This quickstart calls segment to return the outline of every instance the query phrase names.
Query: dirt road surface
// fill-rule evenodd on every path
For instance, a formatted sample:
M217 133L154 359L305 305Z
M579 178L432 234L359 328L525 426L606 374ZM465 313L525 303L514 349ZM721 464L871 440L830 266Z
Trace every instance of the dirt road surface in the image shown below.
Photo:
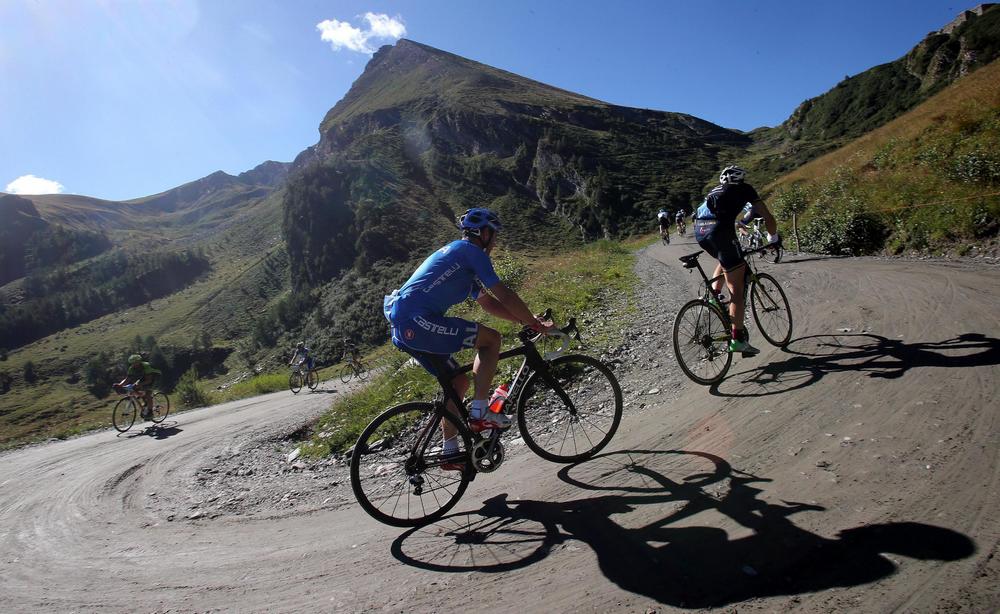
M696 291L696 280L676 260L695 246L676 242L645 249L636 268L644 281L635 332L616 354L628 406L621 430L603 455L567 468L516 449L498 473L478 476L455 511L437 523L410 532L377 524L355 505L338 467L290 472L277 433L288 433L328 406L333 395L279 393L169 417L164 429L120 435L107 431L0 455L0 611L308 611L447 612L464 609L511 612L642 612L710 608L744 611L986 612L1000 610L1000 315L1000 271L995 265L912 260L797 257L766 267L786 287L795 316L794 340L784 351L752 338L764 350L758 358L736 359L727 379L715 388L696 386L678 373L668 339L676 308ZM284 467L269 474L244 468L251 457ZM296 486L279 499L283 479Z

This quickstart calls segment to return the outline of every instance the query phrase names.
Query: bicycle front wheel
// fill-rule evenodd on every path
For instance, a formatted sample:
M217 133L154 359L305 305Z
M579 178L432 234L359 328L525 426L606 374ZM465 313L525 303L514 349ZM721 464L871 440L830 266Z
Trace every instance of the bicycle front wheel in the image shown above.
M369 374L368 367L359 361L357 370L356 375L360 381L364 381L368 378Z
M289 378L289 387L293 394L297 394L301 390L303 383L303 379L301 373L293 372Z
M517 403L517 420L521 436L528 447L540 457L553 462L575 462L592 457L608 444L619 426L623 409L622 393L619 383L610 368L599 360L583 355L566 355L551 361L545 371L535 371L528 379Z
M152 422L158 424L163 422L169 414L170 406L169 396L162 392L157 392L153 394L153 406L151 418Z
M721 381L731 365L732 357L728 347L731 336L728 325L720 312L703 300L695 299L685 304L680 310L675 318L673 330L673 341L674 353L683 372L691 379L700 385L710 385Z
M792 331L792 315L787 297L776 280L770 275L765 273L757 275L755 280L752 284L750 295L751 310L756 324L763 337L771 344L780 347L787 345L791 339Z
M135 422L137 410L135 405L131 398L125 397L118 401L113 410L113 426L120 432L127 432Z
M318 386L318 375L314 370L310 370L306 376L306 386L311 390L315 390Z
M353 375L353 371L350 365L345 365L341 370L339 375L340 379L344 384L348 383Z
M449 414L438 414L431 403L414 402L397 406L387 410L374 419L363 431L351 454L350 472L352 488L361 507L375 519L388 525L404 527L417 526L440 518L458 502L476 471L471 465L470 442L467 431L458 430L456 419ZM444 453L445 428L454 433L458 448L454 452Z

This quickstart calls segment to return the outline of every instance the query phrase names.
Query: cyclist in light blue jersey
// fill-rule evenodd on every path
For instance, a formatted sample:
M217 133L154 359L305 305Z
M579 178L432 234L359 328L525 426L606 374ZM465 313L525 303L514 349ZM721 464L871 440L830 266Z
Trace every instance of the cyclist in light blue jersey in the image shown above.
M473 371L474 390L470 410L471 427L476 430L510 427L510 417L487 411L487 398L500 353L501 337L498 331L481 324L445 315L449 308L469 298L476 300L489 314L528 326L539 332L551 330L552 324L538 320L517 294L500 281L488 256L495 246L501 223L495 213L485 208L471 208L461 217L459 223L464 238L447 244L428 257L403 286L384 298L383 311L391 325L393 345L410 354L433 375L438 375L438 368L453 369L458 366L450 355L465 348L477 348ZM459 397L464 395L469 385L468 377L461 373L450 380ZM455 434L445 431L445 448L457 449ZM457 410L449 403L449 410L457 416Z

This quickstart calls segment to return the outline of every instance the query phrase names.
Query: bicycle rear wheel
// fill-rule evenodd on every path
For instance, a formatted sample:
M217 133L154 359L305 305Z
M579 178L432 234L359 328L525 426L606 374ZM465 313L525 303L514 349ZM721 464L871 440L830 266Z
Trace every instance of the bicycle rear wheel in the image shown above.
M417 526L440 518L458 502L476 471L471 464L471 445L467 431L458 431L456 420L449 414L438 414L431 403L414 402L397 406L387 410L374 419L362 433L352 452L350 467L352 489L361 507L376 520L394 526ZM458 451L445 455L443 451L444 438L442 419L457 432Z
M788 299L778 283L772 276L764 273L756 275L756 280L752 283L750 295L750 304L755 322L763 337L771 344L780 347L787 345L791 338L792 332L792 316Z
M608 444L619 426L623 408L622 393L618 382L610 368L600 361L585 355L565 355L547 364L547 374L536 370L528 379L517 403L517 420L521 436L529 448L542 458L554 462L575 462L592 457Z
M301 373L297 372L293 372L289 378L289 386L293 394L297 394L301 390L303 383L303 379Z
M360 381L364 381L368 378L369 374L367 366L365 364L358 362L358 369L356 375Z
M113 426L120 432L125 432L129 430L136 420L137 409L133 401L128 397L124 397L117 402L113 410Z
M313 370L309 370L306 376L306 386L311 390L315 390L318 386L318 374Z
M344 384L348 383L353 375L353 370L349 364L342 367L339 375L340 379Z
M728 346L731 336L726 320L718 310L701 299L694 299L685 304L680 310L675 318L673 330L673 344L675 355L682 370L689 378L701 385L710 385L721 381L728 371L732 361Z
M157 392L153 394L153 406L151 418L152 422L157 424L162 423L169 414L170 406L169 396L162 392Z

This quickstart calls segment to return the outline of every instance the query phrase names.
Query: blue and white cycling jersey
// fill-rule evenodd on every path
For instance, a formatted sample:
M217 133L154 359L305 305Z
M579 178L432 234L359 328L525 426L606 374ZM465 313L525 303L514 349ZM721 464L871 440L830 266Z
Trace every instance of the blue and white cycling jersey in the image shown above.
M401 315L444 315L449 308L469 298L477 299L480 294L480 286L488 288L500 282L489 257L482 248L466 240L455 240L438 250L424 261L401 288L385 298L384 313L391 322Z
M480 326L476 323L444 315L450 307L468 298L479 299L482 287L489 288L500 282L488 256L483 249L466 240L455 240L427 258L402 287L384 298L383 311L392 326L392 341L395 346L411 354L433 375L438 375L437 368L424 354L433 354L445 357L465 348L474 347ZM456 364L449 359L448 365L452 369Z

